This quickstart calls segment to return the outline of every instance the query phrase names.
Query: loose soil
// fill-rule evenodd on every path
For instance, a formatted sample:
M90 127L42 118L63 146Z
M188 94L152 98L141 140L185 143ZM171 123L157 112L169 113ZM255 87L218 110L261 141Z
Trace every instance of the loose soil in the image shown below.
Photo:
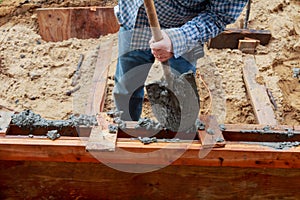
M18 112L30 109L48 119L66 119L72 113L82 112L91 86L91 79L93 75L100 43L108 37L116 37L116 34L95 39L78 39L74 38L60 42L47 42L42 40L39 31L35 9L42 7L93 6L110 6L115 5L117 1L97 1L93 0L85 1L67 1L57 0L51 1L3 0L0 7L0 109L9 108ZM258 46L255 57L259 72L257 79L259 83L265 85L272 93L279 109L275 113L279 124L300 125L300 86L299 79L293 77L293 68L300 68L300 2L296 0L269 0L263 1L253 0L249 24L249 28L270 30L273 38L267 46ZM225 49L221 50L213 49L205 49L206 56L198 61L197 72L197 78L200 97L201 114L215 114L220 123L256 123L252 107L243 80L242 71L245 55L238 50ZM79 82L80 90L67 97L66 92L75 88L71 83L81 54L85 56L81 69L81 78ZM111 92L113 85L113 77L115 62L112 62L109 74L108 86L105 110L109 110L114 108ZM143 111L143 116L154 117L146 95ZM235 24L229 26L240 28L245 15L245 10ZM159 66L155 64L153 73L157 73ZM210 90L211 98L205 86L205 82Z

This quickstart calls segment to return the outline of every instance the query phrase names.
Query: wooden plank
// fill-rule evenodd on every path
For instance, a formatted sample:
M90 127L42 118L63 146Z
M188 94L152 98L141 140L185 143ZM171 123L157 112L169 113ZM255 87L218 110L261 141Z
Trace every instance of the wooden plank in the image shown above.
M210 115L211 116L200 116L200 120L205 123L205 130L202 130L198 131L198 135L200 139L201 143L204 148L220 147L224 147L225 145L225 141L216 119L215 117Z
M167 164L185 166L189 165L198 166L216 166L266 168L300 168L300 146L296 147L279 150L271 147L257 144L234 142L226 142L226 146L222 148L212 148L210 152L201 160L198 153L204 150L199 142L187 143L154 143L145 145L138 141L133 141L129 139L118 139L115 152L99 152L101 157L101 162L120 164L159 165L166 164L166 159L180 152L184 152L176 161ZM86 152L85 148L89 138L67 137L63 137L53 141L46 139L22 138L14 136L15 137L5 137L0 137L0 160L28 160L54 162L82 162L99 163L94 153ZM123 152L134 152L145 156L134 156ZM155 152L152 156L151 152Z
M137 124L137 122L130 121L126 121L126 128L120 129L118 132L118 138L126 138L149 137L155 137L158 139L168 139L177 138L183 140L198 140L203 141L202 145L205 146L209 147L212 145L216 147L221 147L225 145L224 137L223 137L218 124L214 116L200 116L200 120L206 124L206 129L206 130L197 132L196 134L190 133L180 133L162 129L160 130L155 130L151 129L147 130L146 128L135 128ZM215 131L215 134L211 136L207 135L207 129L211 129ZM215 142L218 141L220 142Z
M71 32L73 37L76 37L81 39L94 38L99 38L99 36L103 36L108 34L115 33L119 30L119 25L115 16L113 9L113 7L109 8L110 7L93 7L89 9L85 8L81 9L76 8L72 9L71 16L72 21L71 22Z
M39 26L39 34L41 35L42 39L48 42L50 41L53 42L61 41L66 40L72 37L70 26L71 24L71 9L64 9L58 10L55 12L56 8L51 8L53 9L41 10L37 9L38 22Z
M55 42L69 39L70 38L88 39L89 38L98 38L103 35L106 35L110 33L116 33L119 29L119 25L114 14L112 7L68 7L66 8L41 8L37 9L38 22L39 26L40 34L43 40Z
M243 70L243 75L248 94L251 100L251 101L255 115L259 124L270 125L276 125L277 123L276 119L275 114L271 105L271 103L266 90L265 86L261 85L256 82L256 76L258 73L258 68L255 62L255 61L254 57L249 55L245 59L245 64Z
M94 115L102 111L104 104L106 92L108 74L109 70L109 66L111 63L113 45L115 37L111 37L109 38L105 38L105 40L101 42L94 73L92 81L92 86L91 88L89 97L87 101L86 112L86 114L90 115Z
M106 151L111 151L109 152L115 151L117 138L117 133L109 133L109 125L116 126L116 124L114 124L113 119L108 117L106 113L100 113L97 115L97 119L99 126L97 126L93 127L89 136L85 149L90 152L101 151L101 152Z
M78 127L64 127L60 128L51 126L47 127L40 127L32 128L34 127L28 128L19 127L16 125L11 124L9 129L7 133L7 135L30 135L28 134L37 135L46 135L48 131L54 130L58 130L58 133L62 136L70 136L74 137L78 136L77 128L78 129L80 128Z
M242 124L238 125L234 124L227 124L225 125L226 129L227 130L223 131L223 135L226 141L241 141L264 142L295 142L300 141L300 127L298 126L292 126L282 125L270 126L270 127L263 125L258 125Z
M259 43L259 41L258 40L250 39L247 39L243 40L239 40L238 49L244 53L250 54L254 54L256 50L256 48Z
M245 29L241 29L229 28L231 29L226 29L220 34L216 37L210 40L208 47L211 48L215 48L220 49L224 48L237 49L238 47L239 40L243 39L246 37L254 39L259 40L261 45L267 45L269 42L271 38L271 32L267 30L261 30Z
M103 129L99 127L93 127L87 144L86 146L86 150L90 152L93 151L115 151L117 136L116 132L115 134L109 133L107 129Z
M0 111L0 135L2 134L6 134L9 127L9 125L11 121L11 117L13 114L13 112L8 112Z
M50 199L87 199L126 199L221 199L297 199L300 195L299 185L300 173L300 169L265 169L222 167L175 166L169 166L154 172L144 173L128 173L116 170L99 163L53 163L55 162L2 161L0 164L0 199ZM141 165L135 166L141 168Z
M147 130L146 128L135 128L137 124L137 122L131 121L126 121L126 127L118 130L118 138L128 138L147 137L155 137L158 139L168 139L177 138L183 140L197 140L199 139L197 134L189 133L191 134L184 133L180 133L174 132L167 130L162 129L160 130L155 130L151 129Z

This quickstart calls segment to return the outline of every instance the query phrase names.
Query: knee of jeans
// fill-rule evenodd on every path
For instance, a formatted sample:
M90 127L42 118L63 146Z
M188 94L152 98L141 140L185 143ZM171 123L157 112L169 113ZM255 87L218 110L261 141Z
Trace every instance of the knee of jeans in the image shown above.
M194 74L196 71L196 64L192 62L188 62L190 61L184 59L184 58L181 57L176 59L174 58L173 58L169 60L172 70L175 74L181 74L185 73L189 71L193 71Z

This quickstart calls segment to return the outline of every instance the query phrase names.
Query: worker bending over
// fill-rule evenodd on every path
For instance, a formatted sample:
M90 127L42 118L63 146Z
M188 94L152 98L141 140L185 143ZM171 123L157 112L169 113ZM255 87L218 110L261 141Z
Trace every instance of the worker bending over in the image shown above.
M115 74L115 85L113 93L115 104L118 111L123 111L122 120L135 121L139 120L141 114L144 95L144 84L151 66L156 59L163 62L168 60L173 73L180 74L187 72L191 70L195 73L197 59L203 56L203 44L223 31L228 24L234 23L242 11L248 0L154 0L159 22L162 29L163 40L155 42L151 39L151 33L145 8L142 0L119 0L118 4L115 8L115 13L121 27L118 35L119 49L119 53L117 66Z

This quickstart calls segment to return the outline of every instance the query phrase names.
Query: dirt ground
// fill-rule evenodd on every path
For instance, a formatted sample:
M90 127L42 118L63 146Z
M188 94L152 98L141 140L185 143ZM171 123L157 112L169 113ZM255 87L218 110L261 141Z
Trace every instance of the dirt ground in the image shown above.
M78 112L84 104L79 102L84 102L91 86L91 79L93 75L99 46L104 37L96 39L78 39L74 38L60 42L47 42L42 40L39 31L35 9L42 7L91 6L110 6L115 5L116 1L106 0L98 1L92 0L88 1L70 0L66 1L60 0L40 1L34 0L30 1L24 0L3 0L0 6L0 56L1 60L0 69L0 109L5 107L17 111L21 111L25 109L30 109L48 119L65 119L69 114ZM275 112L279 124L300 125L300 86L299 79L293 77L293 68L300 68L300 2L296 0L267 0L263 1L253 0L249 24L249 28L270 30L273 37L267 46L258 46L255 56L256 62L259 68L257 79L271 91L277 104L278 108ZM238 50L223 49L225 50L206 49L206 56L198 61L198 79L201 101L201 114L215 114L220 123L256 123L255 118L250 101L247 95L242 73L245 55ZM66 92L75 88L71 84L81 53L84 57L81 69L80 90L67 97ZM106 101L106 111L114 107L111 97L111 86L108 90L108 97ZM152 116L150 106L146 99L143 116ZM229 27L240 28L246 12L243 12L237 22ZM114 63L110 70L110 76L109 85L113 84ZM204 86L204 81L213 95L210 99L209 94ZM82 94L81 99L75 98L77 94Z

